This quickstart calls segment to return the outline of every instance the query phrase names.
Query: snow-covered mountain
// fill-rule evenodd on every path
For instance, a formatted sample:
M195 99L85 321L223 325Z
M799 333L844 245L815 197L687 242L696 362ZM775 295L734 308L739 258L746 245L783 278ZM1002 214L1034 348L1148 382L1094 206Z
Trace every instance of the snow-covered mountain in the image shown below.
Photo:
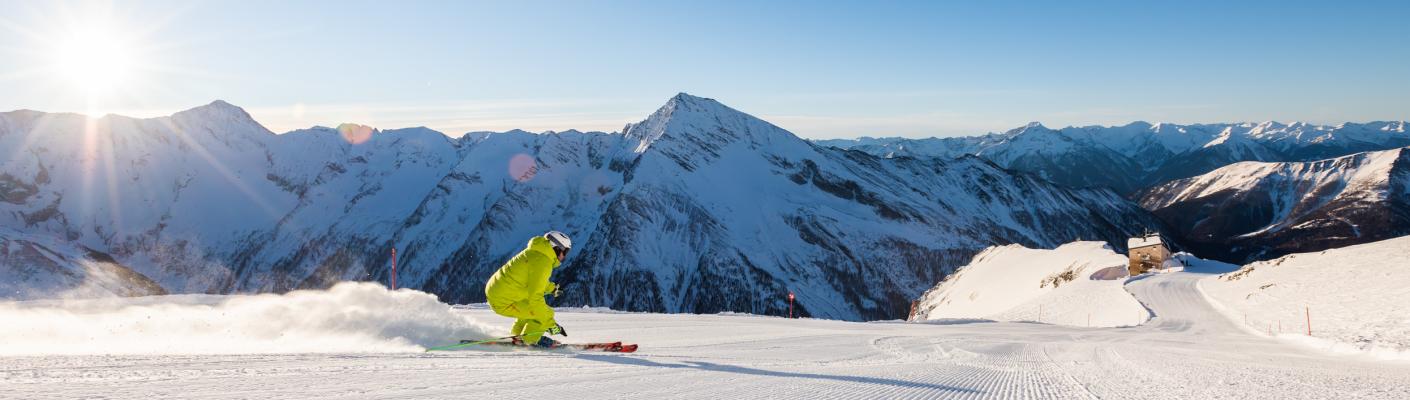
M9 155L0 164L0 225L31 235L44 235L102 252L173 293L283 292L294 289L327 287L344 280L389 280L390 249L398 249L400 286L425 289L451 302L482 302L484 279L532 236L554 228L569 233L579 245L555 278L567 292L557 303L669 312L785 312L789 290L798 295L797 307L804 315L848 319L898 318L905 315L910 300L979 250L998 243L1047 248L1079 238L1123 245L1126 236L1160 224L1141 208L1106 189L1070 189L969 156L951 159L888 158L815 145L773 125L709 99L680 94L643 121L628 125L623 132L471 133L457 139L423 128L382 131L356 124L272 134L237 107L220 101L163 118L141 119L18 111L0 114L0 149Z
M1076 187L1106 186L1124 194L1130 193L1172 180L1198 175L1235 162L1250 161L1282 162L1315 160L1364 152L1410 146L1410 135L1405 121L1392 122L1348 123L1332 126L1301 123L1177 124L1136 122L1123 126L1093 126L1050 129L1035 122L1004 133L971 137L915 139L893 138L868 138L818 141L824 145L859 150L886 157L902 156L951 158L965 154L975 154L1012 169L1037 174L1055 182Z
M26 234L7 228L0 228L0 298L24 300L56 298L73 299L77 298L142 296L167 294L160 286L148 278L120 264L107 255L51 236Z
M1127 258L1101 242L1074 242L1052 249L1032 249L1017 245L994 246L976 255L971 262L925 293L917 302L911 320L981 319L1000 321L1029 321L1064 325L1109 327L1138 325L1150 317L1149 311L1122 287L1128 279Z
M1391 150L1361 153L1318 161L1279 163L1243 162L1230 165L1199 176L1169 182L1139 193L1141 204L1161 218L1185 244L1204 256L1236 262L1273 258L1284 254L1315 251L1375 241L1410 234L1410 147Z

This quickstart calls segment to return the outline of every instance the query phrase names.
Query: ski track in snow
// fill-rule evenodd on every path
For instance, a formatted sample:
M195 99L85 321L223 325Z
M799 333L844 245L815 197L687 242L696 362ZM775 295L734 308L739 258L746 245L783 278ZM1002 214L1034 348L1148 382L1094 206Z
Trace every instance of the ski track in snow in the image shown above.
M885 322L867 323L729 315L678 315L580 312L564 309L559 315L573 343L617 339L643 344L638 354L554 352L490 348L435 353L67 356L0 358L0 398L326 398L349 399L522 398L770 398L852 399L1019 398L1410 398L1410 363L1372 361L1362 358L1328 354L1247 333L1213 309L1194 287L1208 273L1176 272L1136 280L1126 287L1156 314L1147 324L1132 328L1080 328L1028 323L987 322L932 324ZM457 310L483 322L510 322L479 307Z

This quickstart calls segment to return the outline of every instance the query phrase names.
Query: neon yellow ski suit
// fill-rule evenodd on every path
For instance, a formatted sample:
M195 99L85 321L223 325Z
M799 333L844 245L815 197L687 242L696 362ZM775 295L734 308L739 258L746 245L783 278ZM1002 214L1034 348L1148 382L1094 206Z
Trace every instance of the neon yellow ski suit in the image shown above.
M516 255L491 276L486 285L485 293L489 303L494 312L500 315L517 319L510 334L516 335L531 333L522 337L525 343L537 343L542 335L543 330L556 326L554 319L554 311L545 303L544 296L553 292L556 286L549 280L550 274L560 263L549 240L538 235L529 241L526 249Z

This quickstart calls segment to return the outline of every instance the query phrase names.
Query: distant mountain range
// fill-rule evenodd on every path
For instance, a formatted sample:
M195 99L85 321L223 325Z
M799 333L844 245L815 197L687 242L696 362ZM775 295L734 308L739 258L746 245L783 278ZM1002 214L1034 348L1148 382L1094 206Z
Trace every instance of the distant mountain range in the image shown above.
M1269 259L1292 253L1312 252L1387 239L1410 234L1410 148L1361 153L1318 161L1273 163L1241 161L1199 176L1168 182L1139 193L1140 203L1160 217L1182 242L1200 254L1233 262Z
M1286 124L1274 122L1255 123L1178 125L1136 122L1123 126L1094 126L1053 129L1034 123L1003 133L969 137L916 139L892 138L867 138L817 141L822 145L858 150L882 157L935 157L947 159L969 154L990 160L1006 168L1036 174L1054 182L1074 187L1107 187L1127 195L1173 180L1196 176L1236 162L1247 161L1281 162L1310 161L1364 152L1410 146L1410 135L1405 121L1391 122L1349 123L1333 126L1300 123Z
M1236 263L1267 259L1290 253L1316 251L1410 234L1410 211L1404 193L1405 147L1410 145L1406 122L1345 123L1337 126L1267 123L1173 125L1138 122L1118 127L1071 127L1054 130L1035 123L1000 134L960 138L823 140L816 143L891 158L941 158L977 156L1013 170L1031 173L1070 187L1104 187L1119 191L1156 214L1169 228L1177 247L1207 258Z
M911 300L980 250L1000 243L1049 248L1078 239L1105 241L1120 250L1130 234L1162 227L1152 214L1106 188L1075 189L996 165L990 158L954 154L941 158L892 158L818 145L713 100L680 94L639 123L627 125L622 132L476 132L455 139L425 128L379 130L354 124L273 134L237 107L220 101L163 118L89 117L28 111L0 112L0 218L14 250L36 242L62 244L77 266L98 259L122 268L134 291L185 293L273 292L325 287L342 280L388 281L391 249L398 249L400 285L427 290L455 303L481 302L487 277L532 236L554 228L569 233L579 245L554 278L566 290L558 305L590 305L637 311L785 313L788 292L794 292L802 315L856 320L903 318ZM34 268L40 257L9 257L1 268L23 272L35 283L63 268Z

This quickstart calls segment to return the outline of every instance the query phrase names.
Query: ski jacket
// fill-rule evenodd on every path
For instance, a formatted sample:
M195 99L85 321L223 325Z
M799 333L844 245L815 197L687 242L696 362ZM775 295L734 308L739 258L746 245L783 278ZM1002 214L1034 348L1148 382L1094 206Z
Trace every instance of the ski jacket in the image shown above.
M541 300L544 295L553 292L555 285L549 282L550 272L560 264L550 242L542 236L536 236L529 241L527 247L503 265L487 282L485 292L487 299L492 303L506 304L536 297Z

